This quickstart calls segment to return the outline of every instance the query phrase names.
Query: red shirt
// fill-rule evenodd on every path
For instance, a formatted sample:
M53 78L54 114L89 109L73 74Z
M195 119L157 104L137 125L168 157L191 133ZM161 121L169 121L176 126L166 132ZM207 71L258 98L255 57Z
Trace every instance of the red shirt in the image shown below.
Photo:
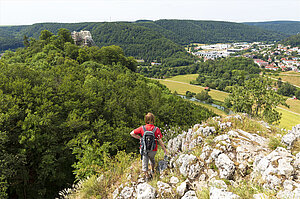
M154 134L156 139L155 141L156 143L155 149L152 151L157 151L157 140L161 139L163 137L159 128L157 126L157 128ZM138 135L139 133L142 138L144 133L142 126L134 130L134 134ZM155 126L151 124L146 124L145 126L146 130L151 131L153 130Z

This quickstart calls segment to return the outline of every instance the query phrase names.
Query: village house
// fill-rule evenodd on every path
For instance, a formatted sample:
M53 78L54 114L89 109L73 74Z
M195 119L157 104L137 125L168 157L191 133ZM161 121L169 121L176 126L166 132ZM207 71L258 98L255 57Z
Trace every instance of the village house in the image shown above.
M268 62L266 62L260 59L254 59L254 63L255 63L261 67L264 67L268 65Z
M151 62L151 64L152 66L157 65L161 65L163 63Z

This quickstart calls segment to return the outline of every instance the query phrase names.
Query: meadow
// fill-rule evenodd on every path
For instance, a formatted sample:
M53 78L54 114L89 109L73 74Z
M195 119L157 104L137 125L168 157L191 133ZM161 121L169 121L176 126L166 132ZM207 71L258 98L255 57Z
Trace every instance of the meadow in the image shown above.
M198 93L205 89L204 88L204 87L196 85L191 85L190 82L191 80L195 80L196 79L198 75L196 74L193 74L189 75L181 75L166 79L160 79L159 82L165 85L173 92L175 92L175 90L178 94L185 95L187 90L195 93ZM223 102L226 97L228 96L228 93L225 92L212 89L209 92L209 94L213 99L218 101Z
M274 79L278 80L278 78L281 78L283 82L284 81L289 82L289 83L294 85L300 87L300 74L296 72L289 71L287 72L282 72L278 74L280 75L275 74L271 75L267 75L270 77Z
M201 86L193 85L189 84L191 80L195 80L198 76L198 74L190 74L188 75L183 75L175 76L171 78L163 79L159 79L158 81L163 84L167 86L172 92L177 92L178 94L185 95L186 91L190 91L196 93L198 93L205 89ZM282 118L278 126L278 127L283 128L285 128L289 130L295 125L300 123L300 100L287 99L287 104L291 107L289 108L288 108L284 106L277 107L276 110L281 113L282 113ZM209 91L209 95L211 95L212 99L222 102L224 102L224 99L230 94L225 92L211 89L213 90ZM207 104L197 103L208 108L213 111L217 114L222 116L226 115L224 112L211 106Z

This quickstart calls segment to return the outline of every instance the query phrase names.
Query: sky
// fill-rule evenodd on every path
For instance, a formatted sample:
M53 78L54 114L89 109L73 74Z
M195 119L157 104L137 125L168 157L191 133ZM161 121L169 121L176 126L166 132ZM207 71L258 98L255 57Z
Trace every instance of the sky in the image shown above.
M204 20L226 21L237 22L247 22L266 21L285 20L300 21L300 0L0 0L0 25L27 25L44 22L59 22L63 23L117 21L135 21L141 19L155 20L162 19L181 19Z

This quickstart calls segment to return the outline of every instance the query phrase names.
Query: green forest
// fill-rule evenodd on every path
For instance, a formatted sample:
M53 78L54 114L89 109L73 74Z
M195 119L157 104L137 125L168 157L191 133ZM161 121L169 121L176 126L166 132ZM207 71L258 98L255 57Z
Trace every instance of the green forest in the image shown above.
M284 34L293 35L298 34L300 31L300 21L269 21L265 22L246 22L243 24L249 25L256 26L264 29L273 31L278 32L280 32Z
M300 33L289 37L285 39L281 42L279 42L285 45L291 45L293 47L300 47Z
M93 47L79 47L73 44L69 30L65 29L59 29L56 34L44 29L37 39L24 40L25 48L18 48L15 52L7 51L0 60L0 198L55 198L59 191L73 184L75 180L80 180L101 170L103 163L103 157L107 155L113 156L119 151L138 152L138 143L129 136L130 131L142 125L144 116L148 112L153 112L156 117L156 125L160 127L169 126L178 126L185 128L202 121L215 114L204 108L188 102L173 94L164 86L135 72L136 68L136 61L131 57L126 57L123 49L117 46Z
M245 58L241 57L233 57L231 58L221 59L216 61L211 60L204 62L198 64L198 68L197 72L199 75L196 80L191 83L209 87L215 89L221 90L225 90L229 86L238 85L242 85L245 80L253 78L259 77L260 70L257 64L254 63L252 59Z
M239 23L216 21L173 20L163 20L151 21L143 20L134 22L106 22L72 23L42 23L25 26L18 26L0 27L0 52L10 49L13 50L18 47L22 46L24 35L29 38L32 37L37 39L41 31L46 29L56 34L60 28L66 28L72 31L89 30L91 33L95 42L99 47L113 45L118 45L123 49L126 56L132 56L138 59L144 59L147 63L156 60L175 66L182 66L182 63L189 63L194 61L185 51L183 45L187 45L194 42L199 43L220 43L246 41L246 42L263 41L278 41L284 39L289 35Z
M253 61L252 59L241 57L230 57L228 58L221 58L214 60L209 60L205 62L201 62L195 63L189 65L178 67L157 66L149 67L140 67L136 70L145 76L149 77L160 78L164 78L178 75L191 74L199 74L199 76L196 80L191 82L193 84L207 86L214 89L223 90L228 86L239 84L245 80L254 77L258 77L261 70L259 68Z

